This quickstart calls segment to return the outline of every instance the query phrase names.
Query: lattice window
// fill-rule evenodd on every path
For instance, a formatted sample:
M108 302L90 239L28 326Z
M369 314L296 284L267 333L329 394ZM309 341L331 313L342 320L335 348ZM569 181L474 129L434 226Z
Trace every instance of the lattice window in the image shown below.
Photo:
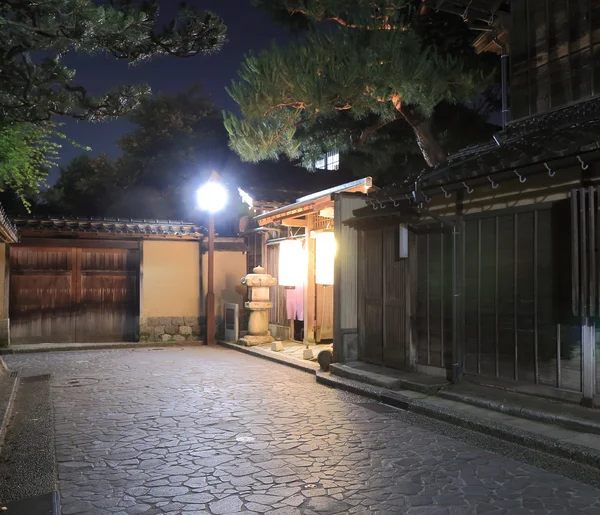
M321 156L315 163L315 168L325 170L338 170L339 168L340 160L339 151L333 150Z
M327 228L333 229L333 218L322 217L317 214L313 214L309 216L311 216L312 228L316 230L319 229L329 229Z

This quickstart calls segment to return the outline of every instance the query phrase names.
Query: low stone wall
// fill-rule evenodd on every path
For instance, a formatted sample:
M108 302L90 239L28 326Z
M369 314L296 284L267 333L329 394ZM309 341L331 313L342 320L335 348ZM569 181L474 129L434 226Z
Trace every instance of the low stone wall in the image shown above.
M290 327L276 324L269 324L269 330L272 336L277 340L283 340L283 341L292 339L290 333Z
M204 332L204 322L203 318L195 317L141 317L140 338L141 341L160 342L195 340L202 339Z

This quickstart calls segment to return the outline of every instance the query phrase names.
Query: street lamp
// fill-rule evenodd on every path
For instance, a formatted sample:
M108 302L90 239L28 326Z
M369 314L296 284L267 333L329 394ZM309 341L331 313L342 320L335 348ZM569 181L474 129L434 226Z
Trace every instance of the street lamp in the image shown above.
M209 234L208 257L207 291L206 298L206 339L205 344L210 345L214 344L215 332L215 309L214 286L214 239L215 235L214 226L214 214L222 209L225 205L227 201L227 192L225 188L221 183L217 173L213 172L207 183L197 190L197 201L199 208L209 213Z

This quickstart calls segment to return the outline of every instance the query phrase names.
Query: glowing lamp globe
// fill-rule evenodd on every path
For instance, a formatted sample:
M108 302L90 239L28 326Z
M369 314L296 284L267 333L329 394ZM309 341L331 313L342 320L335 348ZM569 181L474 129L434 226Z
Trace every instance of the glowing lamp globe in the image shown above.
M224 186L218 182L210 181L197 190L197 202L200 209L213 213L220 211L227 204L227 192Z

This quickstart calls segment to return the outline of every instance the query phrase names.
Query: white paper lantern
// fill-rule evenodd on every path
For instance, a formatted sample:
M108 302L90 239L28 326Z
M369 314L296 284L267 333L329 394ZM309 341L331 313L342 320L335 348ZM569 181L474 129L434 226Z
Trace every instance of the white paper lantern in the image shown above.
M334 261L336 250L336 246L335 237L333 232L320 232L315 234L316 242L316 263L315 278L317 284L326 285L334 285Z
M304 260L304 251L301 240L284 240L279 245L279 256L278 285L292 287L302 283L304 275L306 272L306 266Z

